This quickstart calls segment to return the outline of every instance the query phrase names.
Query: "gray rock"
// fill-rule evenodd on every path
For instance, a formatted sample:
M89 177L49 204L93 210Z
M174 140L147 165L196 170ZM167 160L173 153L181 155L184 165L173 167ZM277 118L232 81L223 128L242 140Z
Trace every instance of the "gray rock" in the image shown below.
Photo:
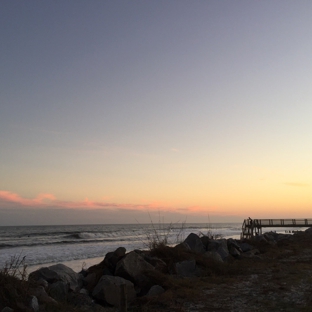
M202 256L213 259L216 262L223 263L223 262L222 258L218 252L214 251L208 251Z
M65 302L67 299L68 290L68 286L65 282L61 281L59 281L54 283L49 286L48 292L51 297L57 301Z
M204 247L206 251L209 244L211 239L207 236L205 235L201 237L200 238L204 246Z
M273 235L275 234L271 232L267 233L264 233L263 235L266 240L270 242L275 242L277 239L277 235Z
M236 258L240 256L241 252L240 254L239 250L235 249L237 248L232 245L229 249L229 252L231 256L236 257Z
M220 246L217 250L217 254L218 252L221 257L223 261L227 260L227 259L229 256L230 255L228 250L226 247L226 249L222 246Z
M242 252L246 252L252 250L253 248L250 244L243 242L245 243L241 243L240 245L240 249L241 247Z
M40 286L32 290L32 292L37 298L40 304L56 304L57 302L46 293L46 291L43 286Z
M208 243L207 247L207 251L216 251L220 246L220 242L216 240L210 240Z
M96 273L92 273L88 275L83 279L83 281L86 286L93 285L96 283L97 275Z
M43 286L46 290L48 288L49 284L47 281L41 278L41 280L40 278L37 282L38 285Z
M144 258L135 252L133 251L129 253L117 263L115 273L116 276L119 276L129 280L135 283L139 282L144 271L150 270L154 270L154 266L151 265L151 264L144 260Z
M184 240L184 244L185 243L189 246L192 251L198 253L202 253L202 254L206 252L204 245L198 235L194 234L195 233L190 233L186 239Z
M192 260L187 260L179 262L175 264L175 270L177 275L183 277L189 277L194 276L196 269L196 262L193 258Z
M29 279L32 280L36 281L40 281L40 284L42 284L42 280L44 280L49 283L53 283L60 280L60 279L57 273L51 270L47 267L43 267L29 274Z
M173 248L176 250L191 250L189 246L189 245L184 242L178 244Z
M241 258L251 258L258 257L258 256L260 253L261 252L257 249L252 249L252 250L245 252L240 255Z
M219 242L220 246L221 246L226 250L228 251L228 244L226 239L218 239L220 240L216 240Z
M92 293L92 295L94 298L107 303L116 307L120 307L121 303L122 295L121 297L122 289L122 285L126 285L126 291L127 301L130 302L134 300L136 296L133 283L121 277L115 276L110 276L104 275L106 276L102 276Z
M240 249L240 244L235 240L231 238L230 237L227 241L227 246L230 252L230 248L233 247L237 250L237 251L242 252L241 247Z
M89 295L89 291L87 289L83 288L81 289L80 289L79 293L82 294L89 296L87 295Z
M70 268L62 264L55 264L57 265L50 266L49 269L57 273L60 278L60 280L66 283L69 283L69 288L74 291L82 287L82 276L74 271Z
M15 311L11 308L9 307L5 307L0 311L3 312L13 312Z
M165 292L164 288L159 285L155 285L151 287L147 294L147 296L156 296L161 294Z
M155 270L159 271L163 273L167 273L168 272L168 268L166 263L162 260L156 257L153 257L145 255L144 256L142 255L143 256L145 261L146 261L150 264L155 268Z
M116 267L117 262L126 254L126 248L122 247L118 247L114 252L111 252L107 253L104 259L104 263L107 268L112 272L114 272Z
M36 296L32 296L30 301L30 305L29 305L31 310L35 312L38 312L39 310L39 304L37 299Z
M258 235L253 237L254 240L259 242L263 242L267 243L268 241L265 237L264 235Z
M69 284L69 288L74 291L82 287L82 276L74 271L70 268L62 264L57 264L49 267L47 267L41 268L29 274L29 279L37 281L41 279L45 280L50 284L58 281L62 281L67 284Z
M217 240L210 240L208 245L207 247L207 251L214 251L218 250L218 248L222 247L226 250L228 250L228 244L226 239L219 239Z
M88 311L96 311L94 308L94 302L90 296L80 293L75 292L71 292L68 294L67 303L75 307L79 307L79 310Z

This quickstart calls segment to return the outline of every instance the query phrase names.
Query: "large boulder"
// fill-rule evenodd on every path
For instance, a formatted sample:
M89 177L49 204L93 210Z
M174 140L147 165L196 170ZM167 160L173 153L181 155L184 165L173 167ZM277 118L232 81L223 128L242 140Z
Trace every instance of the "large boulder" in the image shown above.
M240 256L241 252L235 247L233 245L231 246L230 246L229 250L229 254L234 257L236 258Z
M223 262L222 258L218 252L214 251L208 251L206 252L205 252L203 256L207 258L211 259L216 262L223 263Z
M204 246L205 250L207 250L207 248L211 240L207 235L204 235L200 237L201 240Z
M144 260L148 262L150 264L155 268L155 270L159 271L163 273L168 273L168 268L166 263L162 260L156 257L154 257L147 255L142 254L141 256L143 256Z
M148 292L147 295L149 297L157 296L165 292L164 288L159 285L153 285Z
M114 272L116 267L117 262L126 254L126 248L122 247L118 247L114 252L111 252L107 253L104 259L104 263L107 268L112 272Z
M214 251L218 253L221 257L223 261L227 260L230 254L228 248L228 244L226 239L220 239L216 240L211 240L208 245L207 248L208 251Z
M247 252L253 249L253 248L254 247L249 244L245 242L244 242L240 244L240 248L242 251L243 252Z
M240 245L235 239L231 238L230 237L227 241L227 246L230 252L230 250L233 246L237 251L242 252Z
M41 268L29 274L29 279L31 280L38 281L41 279L45 280L50 284L60 281L61 281L67 284L70 290L74 291L82 287L82 279L81 275L77 273L70 268L62 264L57 264L49 267L47 267Z
M216 251L220 246L220 242L217 240L210 240L207 245L207 251Z
M116 276L119 276L129 280L135 283L141 279L142 274L144 274L144 271L153 270L154 270L154 266L149 263L145 261L143 257L134 251L133 251L129 253L117 263L115 273Z
M184 241L185 245L186 243L192 251L198 253L202 253L202 255L206 251L203 243L199 236L193 233L190 233L186 239Z
M122 305L123 295L122 296L123 289L121 288L125 287L127 301L130 302L134 300L136 296L136 292L135 292L133 283L121 277L115 276L102 276L92 293L92 296L96 299L102 302L107 302L107 303L116 307L120 307Z
M34 294L38 300L40 304L45 304L52 305L57 303L56 300L49 296L45 290L46 289L42 286L38 286L37 288L33 289L32 290L32 294Z
M220 246L217 250L217 252L221 257L223 261L226 261L228 258L230 254L228 249L226 248L223 247L225 246Z
M59 302L66 302L68 293L68 285L64 282L62 281L58 281L50 285L49 286L48 290L49 296Z

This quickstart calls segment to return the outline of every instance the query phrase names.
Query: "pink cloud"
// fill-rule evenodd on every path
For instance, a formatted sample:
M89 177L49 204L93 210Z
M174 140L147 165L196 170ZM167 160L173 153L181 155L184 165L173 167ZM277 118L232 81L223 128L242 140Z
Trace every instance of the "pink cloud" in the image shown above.
M42 193L33 198L25 198L15 193L7 191L0 191L0 208L9 207L20 207L43 209L53 208L68 209L103 209L113 211L121 211L125 210L130 211L144 211L168 213L183 213L195 215L203 215L206 210L204 207L194 206L185 207L167 202L155 201L144 204L117 203L105 201L93 201L86 197L83 201L65 201L59 200L52 194Z
M145 204L121 204L112 202L100 201L94 201L90 200L86 197L83 201L65 201L59 200L52 194L41 193L33 199L25 198L15 193L7 191L0 191L0 202L2 202L2 206L6 204L16 204L22 206L43 208L48 207L64 208L73 209L85 208L96 209L116 209L139 210L153 210L162 209L175 210L169 205L164 203L158 202L153 202Z
M16 203L23 206L39 206L48 204L55 200L55 196L51 194L40 194L36 197L34 199L30 199L24 198L19 195L18 194L7 191L0 191L0 200L10 203Z

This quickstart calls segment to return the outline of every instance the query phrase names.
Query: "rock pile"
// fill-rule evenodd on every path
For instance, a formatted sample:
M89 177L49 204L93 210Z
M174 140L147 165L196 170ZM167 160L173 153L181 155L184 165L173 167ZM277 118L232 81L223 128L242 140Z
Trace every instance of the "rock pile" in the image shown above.
M220 263L232 261L246 257L259 257L259 250L246 241L231 239L212 239L206 236L200 237L192 232L183 242L173 247L162 246L162 250L154 250L148 251L136 250L126 253L126 248L120 247L113 252L108 252L102 262L78 273L62 264L58 264L48 267L44 267L29 274L29 280L33 285L31 302L29 306L30 311L45 311L45 307L52 304L65 303L94 311L101 306L113 306L119 308L125 304L125 299L129 305L138 297L149 296L157 296L166 291L166 285L159 283L159 279L154 277L168 274L177 278L184 278L200 276L202 271L202 260L209 259L210 263ZM269 233L256 237L256 241L263 241L270 244L276 244L279 240L291 237L291 235L281 235L274 233Z

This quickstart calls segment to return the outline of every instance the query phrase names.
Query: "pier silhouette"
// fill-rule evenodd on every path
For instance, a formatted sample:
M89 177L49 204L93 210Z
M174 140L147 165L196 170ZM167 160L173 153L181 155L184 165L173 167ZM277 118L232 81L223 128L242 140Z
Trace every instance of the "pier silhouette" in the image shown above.
M262 233L262 228L269 227L275 227L273 228L282 227L284 228L289 227L312 227L312 219L253 219L249 218L244 220L242 227L241 239L242 238L247 238L249 239L255 236L263 234Z

